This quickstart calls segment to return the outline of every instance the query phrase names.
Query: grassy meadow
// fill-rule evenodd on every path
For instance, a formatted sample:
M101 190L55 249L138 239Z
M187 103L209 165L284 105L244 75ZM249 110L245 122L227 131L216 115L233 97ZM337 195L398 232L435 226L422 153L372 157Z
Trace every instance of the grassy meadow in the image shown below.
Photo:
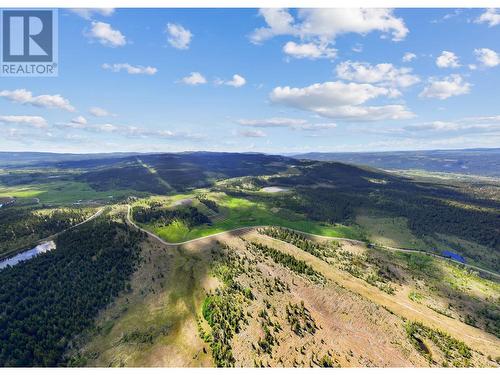
M331 224L312 221L297 213L284 209L271 208L261 201L229 196L224 193L209 193L208 197L216 202L219 208L219 213L213 213L209 216L212 222L192 228L177 220L166 226L144 225L147 229L152 231L168 242L181 242L238 228L251 226L270 225L283 226L313 234L335 237L343 237L357 239L363 239L363 234L357 226L347 226L339 224ZM198 200L194 199L194 195L184 195L177 195L165 201L174 204L177 200L193 198L192 204L202 212L208 210ZM141 205L143 201L135 203Z

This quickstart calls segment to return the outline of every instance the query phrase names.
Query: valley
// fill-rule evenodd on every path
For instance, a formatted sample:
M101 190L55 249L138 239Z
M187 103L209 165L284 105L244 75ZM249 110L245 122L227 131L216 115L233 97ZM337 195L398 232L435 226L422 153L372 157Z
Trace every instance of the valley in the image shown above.
M5 167L0 174L0 195L16 201L0 209L3 240L3 260L51 238L56 248L0 272L1 337L0 362L8 366L31 365L182 367L186 366L327 367L497 367L500 363L500 302L498 200L493 196L466 189L467 184L412 177L337 163L306 161L254 154L196 154L126 156L117 160L67 161L35 167ZM446 258L444 250L461 256L465 263ZM48 284L56 274L62 275L55 290ZM74 267L79 267L78 279L65 278ZM78 303L78 309L66 310L62 304ZM64 291L68 287L80 292L80 297ZM56 309L60 312L56 320L47 313ZM31 336L45 335L45 340L31 341ZM96 287L88 290L90 279ZM76 325L64 324L68 318ZM93 241L104 238L99 245Z

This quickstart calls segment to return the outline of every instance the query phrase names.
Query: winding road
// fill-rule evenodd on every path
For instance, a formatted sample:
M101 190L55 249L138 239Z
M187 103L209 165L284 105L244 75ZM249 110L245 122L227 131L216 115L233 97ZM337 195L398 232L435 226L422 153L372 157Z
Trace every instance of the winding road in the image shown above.
M166 246L179 246L214 237L226 234L235 233L247 230L257 229L267 227L263 225L259 226L251 226L241 227L189 240L180 242L167 242L157 235L141 227L134 222L131 217L131 206L127 204L127 212L126 219L128 223L137 229L145 233L149 236L155 239ZM413 253L429 255L439 259L445 260L482 272L494 277L500 280L500 274L474 265L466 264L462 263L446 257L423 250L400 248L381 245L369 244L389 251L396 252ZM330 240L341 240L359 244L366 244L366 242L348 238L317 235L294 229L290 229L308 236Z

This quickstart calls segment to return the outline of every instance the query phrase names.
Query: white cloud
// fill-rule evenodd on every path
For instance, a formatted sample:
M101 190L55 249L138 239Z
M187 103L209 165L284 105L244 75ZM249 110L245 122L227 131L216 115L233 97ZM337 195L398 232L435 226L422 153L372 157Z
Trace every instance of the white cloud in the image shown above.
M460 67L459 59L458 58L453 52L447 51L442 51L441 55L436 59L436 65L440 68L455 68Z
M106 63L102 65L102 69L109 70L115 72L119 72L124 69L128 74L138 74L153 75L157 73L158 69L154 67L137 65L135 66L127 63L109 64Z
M244 86L246 83L246 79L242 76L238 74L234 74L231 80L225 81L220 79L216 79L215 82L216 85L226 85L231 86L236 88Z
M300 129L305 130L325 130L337 128L337 124L335 123L313 123L309 124L306 124L301 127L300 128Z
M97 117L116 116L105 109L98 107L92 107L89 109L89 113L94 116Z
M5 116L0 115L0 123L9 124L23 124L32 126L36 128L46 128L47 124L46 120L42 117L38 116L13 115L3 115Z
M492 27L500 24L500 14L499 9L491 8L486 10L483 14L474 21L477 23L487 23L489 27Z
M486 48L481 48L479 49L475 49L474 52L478 61L480 62L483 67L494 67L498 65L500 65L500 55L496 52L490 49Z
M106 123L105 124L101 124L95 125L95 129L99 130L103 132L114 132L120 129L118 126L112 124Z
M470 92L471 84L465 82L461 76L457 74L453 74L448 76L441 79L433 78L429 78L429 83L419 95L420 97L437 98L443 100L453 96L456 96L466 94Z
M404 106L400 105L367 106L353 106L345 105L347 106L342 106L330 108L318 108L315 112L325 117L355 121L371 121L394 120L400 120L412 118L416 116Z
M168 39L169 44L175 48L180 49L188 49L193 35L190 30L184 28L182 25L178 24L168 23L166 28L166 32L168 35Z
M110 123L94 124L81 124L73 122L67 123L57 123L56 126L60 128L67 128L96 133L111 133L117 136L128 137L155 138L182 139L200 140L203 136L199 134L194 134L186 132L179 132L163 129L149 129L137 126L119 125Z
M267 135L263 131L259 130L247 130L243 131L240 131L239 134L240 135L244 137L257 138L266 137Z
M87 20L88 20L92 19L94 15L98 15L107 17L113 15L113 14L115 10L114 8L75 8L69 10L74 13Z
M397 68L389 63L383 63L375 65L368 64L370 63L346 61L339 64L336 68L337 77L347 80L363 83L379 83L384 85L388 85L396 87L409 87L419 82L420 80L418 76L411 74L412 70L411 68Z
M356 43L351 49L353 52L360 53L363 51L363 45L359 43Z
M338 81L332 82L318 83L302 88L280 87L276 87L271 94L271 99L275 102L279 102L298 107L302 106L307 107L323 107L343 105L358 105L376 97L388 95L388 89L368 84L346 83Z
M402 60L404 62L410 62L415 59L417 58L416 54L415 54L411 52L406 52L403 57Z
M120 31L112 28L110 24L102 22L92 21L91 26L90 32L86 33L86 36L92 39L96 39L99 43L105 46L114 47L118 47L123 46L127 43L126 38Z
M71 120L71 124L72 123L79 125L83 125L87 124L87 119L85 117L81 116L77 116L77 117Z
M296 58L301 59L305 58L313 60L323 58L332 58L336 57L337 51L336 49L328 47L328 44L324 43L323 44L313 43L296 43L292 41L288 41L283 47L283 52L292 57Z
M259 13L264 19L268 27L257 28L250 37L251 41L255 43L259 43L276 35L285 35L287 34L296 35L296 31L293 25L294 19L286 9L272 8L268 9L260 9Z
M469 117L462 120L465 121L477 123L493 123L499 125L500 125L500 115L495 115L491 116L481 116Z
M450 121L435 121L419 124L407 126L404 129L411 132L416 132L429 131L433 133L440 132L440 133L449 132L485 133L495 133L500 134L500 115L495 116L471 117Z
M191 74L187 76L182 78L181 81L185 84L194 86L208 83L206 79L201 73L197 72L191 72Z
M399 41L405 38L408 32L403 20L395 17L391 9L331 8L327 9L300 9L296 19L285 9L262 9L258 12L264 19L267 26L256 29L250 36L251 42L260 43L277 35L291 35L305 39L318 39L324 42L334 42L337 36L349 33L358 33L364 35L374 31L379 31L385 34L391 34L394 41Z
M405 127L405 130L414 131L424 131L428 130L435 131L443 131L458 130L459 128L458 124L454 122L442 121L434 121L432 122L414 125L409 126Z
M388 119L406 119L415 116L402 105L360 106L367 101L379 97L394 97L395 93L394 89L382 87L378 87L370 84L347 83L336 81L313 84L303 88L277 87L270 93L270 98L273 102L312 112L324 117L350 120L367 121L374 121Z
M56 108L66 110L72 112L76 110L70 103L67 99L58 94L54 95L45 95L33 96L32 92L24 89L18 89L12 91L6 90L0 91L0 97L4 97L10 101L22 104L28 104L39 107L50 108Z
M274 118L258 119L241 119L236 122L239 124L245 126L260 128L290 128L294 130L306 130L310 131L332 129L338 126L334 123L310 123L306 120L302 119L291 118L273 117Z
M286 118L270 118L266 119L241 119L237 121L240 125L256 127L289 127L293 128L302 126L307 124L307 121L302 119Z

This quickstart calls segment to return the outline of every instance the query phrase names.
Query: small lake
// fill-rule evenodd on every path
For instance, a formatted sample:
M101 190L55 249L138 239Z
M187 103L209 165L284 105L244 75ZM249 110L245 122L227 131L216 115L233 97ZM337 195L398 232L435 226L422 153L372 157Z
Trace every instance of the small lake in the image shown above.
M8 266L8 265L13 266L17 264L22 261L28 260L38 255L54 249L57 247L54 241L47 241L31 249L18 254L10 258L0 261L0 270Z
M261 189L261 191L269 193L275 193L286 192L290 190L289 188L282 187L276 186L272 186L270 187L265 187Z

